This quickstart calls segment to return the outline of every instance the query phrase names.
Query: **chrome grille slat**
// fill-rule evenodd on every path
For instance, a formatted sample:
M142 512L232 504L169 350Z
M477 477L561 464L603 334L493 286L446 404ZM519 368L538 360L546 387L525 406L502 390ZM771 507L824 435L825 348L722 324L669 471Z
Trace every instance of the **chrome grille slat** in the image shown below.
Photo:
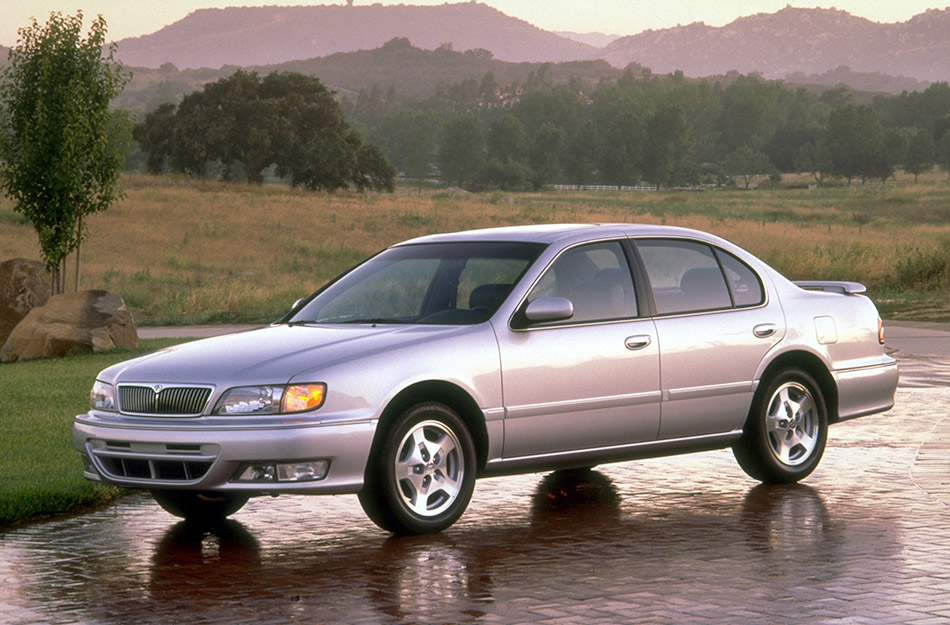
M200 416L203 412L212 392L212 388L204 386L177 386L159 387L159 391L155 392L155 387L144 385L119 385L118 389L120 413L145 416L174 416L179 417Z

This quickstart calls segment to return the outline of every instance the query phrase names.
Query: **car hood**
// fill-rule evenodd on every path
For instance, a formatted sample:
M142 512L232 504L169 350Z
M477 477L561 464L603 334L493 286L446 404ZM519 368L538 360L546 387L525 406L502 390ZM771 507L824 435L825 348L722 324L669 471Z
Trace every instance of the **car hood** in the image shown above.
M380 353L469 331L474 326L411 326L389 325L373 326L353 325L296 326L276 325L261 329L191 342L164 349L152 354L118 364L104 370L98 378L105 382L114 383L207 384L219 387L229 387L252 384L285 384L300 375L315 377L308 380L299 378L295 381L321 381L319 373L340 362L375 356Z

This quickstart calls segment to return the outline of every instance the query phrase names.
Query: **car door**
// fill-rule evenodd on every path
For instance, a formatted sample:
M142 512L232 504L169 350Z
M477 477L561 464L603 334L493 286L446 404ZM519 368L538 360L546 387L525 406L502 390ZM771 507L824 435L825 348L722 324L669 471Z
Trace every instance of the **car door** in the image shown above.
M761 361L785 333L784 315L778 302L768 299L761 279L751 267L732 254L704 242L678 239L642 239L635 242L651 285L657 312L655 320L659 343L662 392L660 439L674 439L732 431L742 427L752 400L755 373Z
M512 458L622 445L656 439L659 423L659 360L656 331L652 320L638 317L637 297L624 244L616 240L576 246L560 254L529 292L526 304L542 297L568 298L574 306L571 318L549 323L517 324L498 333L506 414L504 458Z

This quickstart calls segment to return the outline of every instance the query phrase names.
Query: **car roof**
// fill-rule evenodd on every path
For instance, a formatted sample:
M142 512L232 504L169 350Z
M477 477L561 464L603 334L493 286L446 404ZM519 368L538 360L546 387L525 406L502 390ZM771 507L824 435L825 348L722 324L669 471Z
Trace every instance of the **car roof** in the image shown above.
M496 242L527 242L547 244L566 240L570 242L613 237L634 236L665 237L687 237L721 241L718 237L702 232L685 228L647 224L619 223L606 223L578 224L550 224L497 227L423 236L398 244L402 245L424 243L444 243L477 241Z

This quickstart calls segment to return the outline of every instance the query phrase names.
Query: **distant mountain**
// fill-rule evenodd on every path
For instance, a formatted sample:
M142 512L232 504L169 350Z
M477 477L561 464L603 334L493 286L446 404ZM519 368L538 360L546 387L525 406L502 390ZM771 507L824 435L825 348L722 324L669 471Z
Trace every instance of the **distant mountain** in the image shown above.
M582 33L567 31L553 31L556 35L593 46L597 48L603 48L621 37L620 35L600 33L601 32L592 32Z
M649 67L657 74L681 70L688 76L710 76L735 71L742 73L758 72L769 78L782 78L792 73L821 74L844 65L856 72L879 73L911 77L918 80L933 81L950 79L950 10L929 10L903 23L881 24L834 9L802 9L789 6L775 13L742 17L722 27L711 27L701 23L661 30L651 30L616 40L604 48L601 56L619 68L633 62Z
M598 48L553 34L475 1L434 6L390 5L344 5L239 7L198 10L150 35L118 41L118 58L127 65L156 68L169 62L180 68L265 65L324 56L335 53L377 48L395 37L406 37L419 47L432 50L447 45L457 50L489 49L497 58L508 61L559 62L594 58Z
M368 92L377 86L384 94L393 86L397 98L425 99L433 96L440 84L447 86L469 80L479 81L490 71L497 84L525 83L533 73L539 76L543 65L545 74L555 86L573 81L583 88L592 88L602 82L619 79L623 71L602 60L574 61L551 64L521 62L514 63L492 58L489 53L470 51L463 52L445 49L425 50L415 47L406 38L396 38L376 49L332 54L327 56L278 64L246 67L263 75L276 71L291 71L316 76L331 89L343 95L352 96L364 90ZM160 68L131 67L132 81L115 101L115 105L142 113L153 109L160 103L177 101L181 96L232 73L234 67L191 69L180 69L168 64Z
M819 89L846 85L856 91L868 93L878 93L899 94L904 91L924 91L929 83L905 76L894 76L877 72L856 72L845 66L841 66L820 74L811 74L807 75L802 72L796 72L786 75L785 80L788 84L798 85L813 86Z
M427 50L416 47L404 38L396 38L377 49L340 53L317 58L251 68L262 74L278 71L292 71L319 77L321 81L337 91L353 93L378 87L384 91L393 86L398 97L427 98L432 96L439 84L450 85L472 79L477 81L490 72L498 84L505 85L514 82L523 83L533 71L537 73L543 63L537 62L509 62L498 59L483 51ZM549 64L551 81L555 84L565 84L574 77L582 85L596 86L601 80L617 79L622 72L603 59L586 61L571 61Z

